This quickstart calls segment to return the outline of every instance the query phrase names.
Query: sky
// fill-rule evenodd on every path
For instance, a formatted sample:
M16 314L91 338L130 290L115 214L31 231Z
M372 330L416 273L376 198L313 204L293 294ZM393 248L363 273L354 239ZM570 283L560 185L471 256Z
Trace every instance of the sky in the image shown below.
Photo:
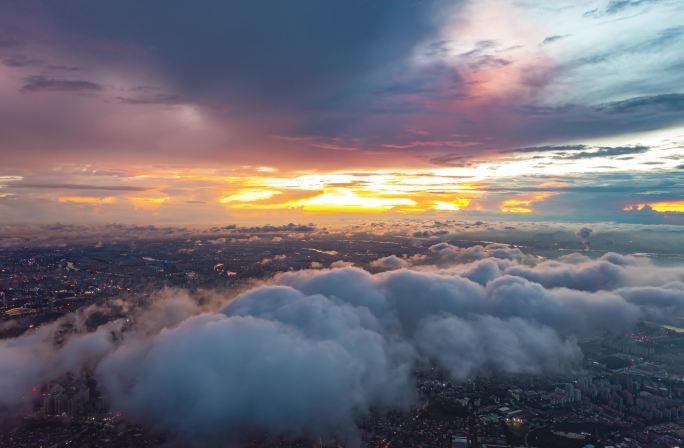
M0 2L0 223L111 223L209 225L232 223L330 222L443 216L481 219L631 222L645 224L684 224L684 9L683 0L530 1L475 0L207 1L200 4L177 1L57 2L26 0Z

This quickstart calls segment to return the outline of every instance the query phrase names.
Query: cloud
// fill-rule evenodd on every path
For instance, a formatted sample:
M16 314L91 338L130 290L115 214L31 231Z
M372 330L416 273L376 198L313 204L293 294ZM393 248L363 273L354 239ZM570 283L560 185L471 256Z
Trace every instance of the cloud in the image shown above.
M316 230L316 227L312 224L299 224L289 223L285 225L276 226L272 225L268 225L249 227L241 227L234 229L240 233L247 233L270 232L312 232Z
M651 286L633 287L619 289L615 291L628 302L641 307L647 317L656 321L663 321L675 315L679 315L684 307L684 283L680 282L671 282L658 287Z
M339 260L333 261L330 265L331 268L341 268L350 267L354 266L354 263L349 261Z
M43 61L25 56L26 55L17 54L15 55L7 56L0 59L3 65L10 67L22 67L39 66L43 65Z
M660 269L653 269L648 261L644 259L630 256L625 256L614 253L608 253L598 258L598 259L576 264L568 265L554 261L547 261L540 263L533 267L513 266L506 268L503 273L523 278L549 288L557 288L561 287L587 291L609 290L628 285L641 286L656 283L662 284L671 282L684 280L684 274L681 270L664 268Z
M569 37L569 35L554 35L546 37L542 42L541 45L547 45Z
M293 435L322 434L342 436L353 427L353 408L367 408L366 397L370 390L364 390L363 378L366 374L364 366L336 341L312 340L277 322L249 317L229 317L218 315L194 317L184 322L172 332L158 336L148 350L141 353L121 352L115 353L103 363L99 372L116 405L137 420L177 431L193 440L217 440L238 432L254 430ZM381 355L373 345L364 347L371 356ZM356 342L367 344L378 343L370 338L362 338ZM174 388L182 394L171 392Z
M463 59L465 64L472 70L478 70L489 67L506 66L512 63L512 61L496 55L497 49L501 47L501 44L492 40L483 40L476 43L474 48L459 55Z
M384 270L391 270L398 269L409 266L410 263L405 259L394 255L389 256L383 257L373 261L370 264L371 267Z
M116 100L123 104L136 105L176 105L186 103L179 95L171 94L157 94L155 95L149 95L130 97L116 97Z
M508 260L512 260L522 263L534 263L536 258L522 252L519 248L515 248L508 245L495 243L484 246L480 245L476 245L465 248L457 247L445 242L442 242L429 247L429 251L435 255L438 262L447 263L466 263L487 258L494 258Z
M684 312L684 270L680 267L659 267L644 259L608 253L597 260L578 254L544 262L505 245L491 245L469 252L438 244L430 253L458 253L464 258L445 264L388 271L376 274L352 267L287 272L234 297L224 292L187 292L167 289L145 300L148 306L117 300L105 305L94 305L16 339L0 341L0 365L6 373L0 383L10 393L0 396L0 405L11 411L30 401L29 387L56 379L67 372L94 367L98 384L112 407L122 410L126 418L194 443L226 442L252 432L277 435L331 437L355 447L360 442L355 422L373 410L378 412L410 406L416 400L414 370L434 362L455 380L462 381L480 375L567 373L581 366L582 355L576 339L607 332L623 333L643 318L665 322ZM58 331L66 324L73 326L73 332ZM54 337L61 333L63 341L55 347Z
M77 92L88 93L101 91L104 88L99 84L91 81L83 80L69 80L49 78L37 75L25 78L25 84L21 87L20 91L24 93L33 93L45 91L54 92Z
M37 183L13 182L13 183L6 185L5 188L16 188L39 189L62 190L62 189L75 190L94 190L117 191L145 191L152 188L146 187L142 187L123 185L100 185L94 184L90 185L82 184L72 184L50 183Z
M445 155L431 158L430 162L436 165L450 166L455 167L460 167L465 166L469 164L469 157L465 155L461 154L447 154Z
M661 2L661 0L610 0L604 8L595 8L584 12L582 17L593 17L598 18L606 16L618 14L638 7Z
M661 99L658 113L645 116L612 112L633 106L659 91L678 96L680 17L667 1L645 9L645 22L663 25L644 35L632 20L598 22L590 34L577 6L542 10L523 3L500 8L492 3L427 1L400 5L384 0L372 5L356 0L332 7L309 2L285 6L272 1L255 5L224 4L214 1L190 10L172 0L166 21L157 21L158 5L136 5L136 16L148 20L132 21L127 0L99 10L84 9L80 0L67 7L46 6L27 0L36 7L19 8L9 3L0 7L5 29L14 23L21 31L26 23L46 23L30 36L3 34L3 38L27 41L26 48L1 55L17 75L3 81L0 121L13 166L58 163L42 148L56 148L61 160L105 160L113 166L226 162L250 164L264 160L281 169L386 167L433 163L469 167L507 147L543 147L545 142L570 142L674 125L679 107ZM535 25L550 18L565 23L562 33L540 33ZM23 91L63 91L103 95L20 95L24 75ZM58 67L81 67L75 80L55 71ZM486 26L492 14L504 16L505 26L494 29ZM619 62L588 69L586 61L604 61L619 54ZM30 132L40 123L41 135ZM191 146L199 148L191 154L184 149ZM557 42L568 34L574 38Z
M580 150L587 149L587 145L581 144L576 145L552 145L529 147L519 148L499 150L500 153L518 153L537 152L560 151L575 151Z
M16 338L0 340L0 366L5 372L12 373L11 378L3 377L0 381L0 387L9 392L0 396L0 412L26 406L32 401L31 388L55 380L68 373L94 368L102 358L116 348L118 338L122 338L124 330L128 325L125 319L136 319L141 333L136 335L141 342L147 334L154 334L167 327L173 326L210 306L213 296L191 298L186 292L174 290L161 290L147 297L149 304L137 310L133 303L118 299L113 299L102 305L92 305L69 314L52 323L41 326L36 330ZM206 305L199 305L197 301L204 301Z
M671 113L684 111L684 94L676 93L670 93L666 94L634 97L624 100L604 103L597 107L599 110L615 114L640 113Z
M503 319L490 316L481 316L471 319L453 317L437 317L426 320L417 331L415 338L420 351L442 368L450 372L453 378L464 381L479 372L486 371L493 373L525 374L558 373L572 371L578 365L582 355L574 340L561 338L553 329L518 318Z
M593 231L591 228L585 227L581 227L581 228L577 230L575 234L586 249L588 249L588 241Z
M196 97L211 96L239 104L246 110L262 109L264 98L268 98L272 107L302 107L335 85L404 55L410 50L415 42L431 30L431 5L397 4L384 0L371 7L361 1L353 0L337 6L325 6L310 2L294 5L282 5L277 2L262 4L228 4L213 2L187 11L178 1L168 5L169 15L165 21L152 20L158 12L158 5L138 6L137 15L148 18L144 24L132 22L124 5L98 10L83 11L80 6L44 10L45 14L66 28L79 30L95 43L114 42L105 51L112 51L111 46L144 53L153 46L158 65L184 92ZM71 41L77 53L89 54L90 47ZM189 23L197 24L181 36L175 32ZM108 23L108 32L97 24ZM238 68L233 62L237 60L243 61ZM207 85L213 85L211 93L205 89ZM292 22L300 25L291 28Z
M662 0L612 0L606 5L605 12L608 14L615 14L623 11L629 9L653 3L656 3Z
M629 52L638 53L642 52L643 53L656 51L660 49L661 47L677 43L684 33L684 27L680 26L675 26L673 27L665 28L657 33L654 37L627 48L625 51ZM612 56L619 56L620 52L615 52Z
M602 147L595 151L586 151L555 156L554 158L559 159L573 160L606 157L611 157L634 154L641 154L647 152L650 148L646 146L628 146L626 147Z

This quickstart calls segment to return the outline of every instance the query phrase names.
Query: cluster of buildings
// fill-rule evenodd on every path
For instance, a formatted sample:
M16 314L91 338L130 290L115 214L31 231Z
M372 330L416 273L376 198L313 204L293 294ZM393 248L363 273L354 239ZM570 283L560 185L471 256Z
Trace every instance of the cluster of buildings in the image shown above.
M672 448L684 445L684 333L677 328L644 323L634 334L582 342L586 360L583 370L560 377L500 376L496 374L466 382L454 382L436 369L416 373L421 404L404 412L375 412L359 423L362 446L382 448L417 447L471 448L516 447L603 448ZM0 303L2 310L0 337L9 337L48 322L83 305L114 296L128 297L162 285L195 288L231 285L243 279L265 277L279 271L329 265L338 259L362 265L386 255L416 251L407 240L385 238L356 241L315 235L289 238L252 232L235 239L181 239L76 247L0 250ZM72 446L107 447L161 447L165 440L125 421L124 417L110 414L97 391L97 386L89 377L67 377L57 382L34 387L34 410L22 424L0 436L0 447ZM341 442L314 438L292 440L268 437L244 441L247 447L337 447Z
M395 253L415 253L418 249L402 238L379 238L372 235L361 241L344 239L310 232L306 226L250 228L248 232L231 229L232 236L211 235L194 238L169 238L153 240L116 241L106 244L0 249L0 325L0 338L13 336L88 304L111 297L128 297L166 286L186 288L223 288L248 279L269 277L277 272L314 267L326 267L336 261L342 260L364 265L375 259Z
M34 387L33 393L39 393L40 397L36 411L38 415L45 417L54 417L67 416L71 418L76 418L86 415L90 401L90 389L83 379L78 380L57 382L48 384L41 387Z

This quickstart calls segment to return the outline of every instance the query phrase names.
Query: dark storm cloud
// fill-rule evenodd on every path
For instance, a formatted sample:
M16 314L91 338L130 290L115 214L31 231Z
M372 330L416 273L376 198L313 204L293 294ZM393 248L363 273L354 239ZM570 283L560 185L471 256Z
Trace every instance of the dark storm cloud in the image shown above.
M82 0L63 5L41 4L32 12L47 15L61 27L87 39L73 42L77 50L97 60L94 50L106 43L115 43L125 54L105 54L111 58L133 56L139 51L150 56L152 62L169 76L180 91L197 95L209 95L229 101L249 100L249 106L256 107L265 104L299 106L315 101L332 86L350 82L367 71L403 57L415 44L432 31L431 2L410 1L398 3L385 0L371 3L359 0L340 2L325 2L299 0L292 2L257 1L253 2L233 2L211 1L192 6L182 1L158 2L143 2L127 1L93 6ZM163 10L163 20L158 18Z
M103 92L99 95L75 95L62 99L54 95L9 97L0 108L0 130L18 163L54 163L44 152L47 145L72 161L86 155L95 159L176 162L250 164L267 156L278 168L338 168L344 165L388 165L387 152L398 154L396 164L417 161L457 166L485 158L500 148L522 147L661 128L681 121L681 104L675 92L665 97L642 96L608 104L612 98L627 98L634 82L612 71L601 71L597 79L579 79L554 102L545 90L567 81L562 77L585 65L606 61L618 54L650 54L662 50L673 51L681 38L681 27L671 26L582 53L583 59L566 61L553 44L567 35L544 32L527 41L524 35L506 39L488 28L478 13L451 1L372 1L319 2L314 0L234 2L212 0L193 6L179 0L139 2L131 0L97 4L81 0L60 4L30 0L0 4L0 30L10 22L46 24L17 35L23 45L14 49L15 34L0 34L11 46L0 56L17 74L8 84L29 75L21 92ZM467 136L471 146L445 154L451 145L410 145L417 140L410 130L419 128L431 141L445 142L454 135ZM575 105L575 89L591 81L598 93ZM50 73L61 62L63 69L79 67L78 77ZM647 86L631 95L647 95L654 91L677 92L664 81L660 91ZM658 70L670 73L678 58L663 58ZM562 45L581 42L584 36L571 27L566 30L574 36ZM658 112L637 117L626 110ZM273 140L274 134L303 140ZM142 85L156 85L157 89L135 89ZM41 135L30 132L41 122ZM520 7L520 18L526 18L526 7Z
M32 93L44 91L57 92L81 92L85 93L101 91L103 89L100 84L86 80L70 80L49 78L37 75L25 78L25 83L20 90L25 93Z
M73 107L66 107L59 124L44 137L73 157L86 153L94 156L104 145L140 159L154 146L159 156L188 160L187 143L196 144L205 157L192 157L193 162L205 158L249 162L251 151L228 151L224 148L259 147L261 154L279 151L272 164L298 165L294 159L333 164L327 150L316 147L269 141L271 135L338 137L357 137L369 141L368 146L379 146L388 135L396 135L397 120L426 111L410 95L427 95L431 98L454 98L456 90L445 92L441 83L429 93L411 94L407 81L424 81L419 88L430 88L433 69L407 76L417 45L438 40L441 26L461 3L441 0L395 2L388 0L372 1L319 2L314 0L237 2L208 1L196 6L181 1L123 2L96 5L80 0L62 5L29 0L20 4L0 4L0 27L13 18L18 23L45 23L49 26L32 29L36 59L51 60L59 55L70 66L83 67L77 81L44 74L27 82L22 91L95 91L97 84L112 101L86 103L83 97L75 98ZM151 126L124 126L125 121L141 122L133 118L170 105L189 105L188 110L178 109L157 114ZM34 154L42 151L34 140L8 123L14 148L29 147ZM73 125L96 114L109 116L93 125L73 132ZM162 85L160 92L133 92L131 85ZM444 69L443 83L458 83L457 71ZM192 113L202 125L200 135L186 120ZM112 72L114 81L91 74ZM393 83L405 92L391 92ZM124 106L145 106L128 112ZM438 51L445 44L435 44L432 51ZM35 102L21 104L29 109Z

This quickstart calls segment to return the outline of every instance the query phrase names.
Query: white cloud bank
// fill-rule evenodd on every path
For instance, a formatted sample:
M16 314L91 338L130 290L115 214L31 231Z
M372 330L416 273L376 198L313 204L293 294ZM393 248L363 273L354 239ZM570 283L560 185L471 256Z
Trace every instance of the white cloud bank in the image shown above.
M458 381L482 374L539 374L567 372L580 367L582 356L576 339L604 333L627 331L641 319L665 321L684 312L684 267L659 267L644 259L608 253L596 260L577 254L543 262L507 245L493 245L462 249L444 243L430 248L428 258L439 263L372 274L354 267L286 272L233 298L215 292L199 301L182 291L164 290L144 310L120 302L92 307L20 337L0 341L1 390L0 406L14 412L30 399L30 387L85 368L94 369L99 384L113 408L122 410L128 418L183 438L207 442L251 431L291 435L320 434L344 438L351 446L358 442L355 421L373 409L406 408L415 398L413 371L428 362L437 364ZM114 319L90 332L84 322L94 313L110 313ZM76 330L66 335L59 332L68 320ZM55 345L58 333L63 342Z

